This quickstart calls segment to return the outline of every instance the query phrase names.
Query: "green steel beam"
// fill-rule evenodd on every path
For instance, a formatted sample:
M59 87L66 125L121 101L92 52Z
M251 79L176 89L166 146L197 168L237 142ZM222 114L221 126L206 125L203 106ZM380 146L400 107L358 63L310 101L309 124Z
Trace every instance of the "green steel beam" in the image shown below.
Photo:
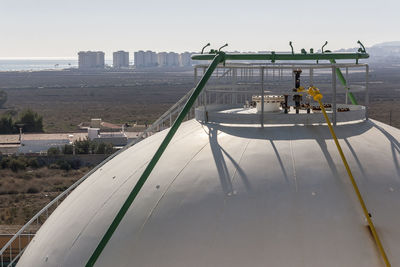
M86 267L93 266L105 247L133 202L154 168L176 132L184 119L192 107L197 98L219 63L223 62L225 57L225 53L221 52L213 55L212 62L198 84L170 129L168 133L157 150L149 163L119 211L90 258L86 264Z
M280 60L284 61L287 60L335 60L355 59L356 60L369 58L369 54L361 52L353 53L329 53L331 52L319 53L302 54L296 53L293 54L289 53L278 53L272 52L270 53L251 54L247 54L225 53L225 60L269 60L273 61ZM194 60L213 60L216 54L196 54L191 57Z
M346 91L349 98L353 105L358 105L358 103L353 94L349 90L351 89L347 86L347 82L340 69L341 68L335 68L335 71L338 78L344 87ZM335 59L331 59L330 61L332 64L336 64L336 63Z
M275 52L259 54L228 54L230 53L225 54L225 60L269 60L273 62L277 60L285 61L296 60L329 60L332 64L336 64L336 60L356 60L357 64L359 59L364 59L369 58L369 54L366 53L364 48L364 50L359 52L353 53L334 53L330 52L320 53L312 53L308 54L304 53L286 53L275 53ZM352 104L356 105L358 104L353 94L349 90L347 83L340 69L338 67L335 71L338 78L343 85L347 89L347 93ZM212 60L216 54L209 53L211 54L198 54L192 55L192 60Z

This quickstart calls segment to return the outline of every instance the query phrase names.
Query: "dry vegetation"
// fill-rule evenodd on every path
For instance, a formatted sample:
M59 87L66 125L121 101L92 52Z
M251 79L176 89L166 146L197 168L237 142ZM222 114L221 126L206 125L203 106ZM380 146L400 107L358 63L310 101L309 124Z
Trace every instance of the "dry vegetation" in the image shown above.
M76 131L78 124L84 121L88 121L92 118L101 118L106 121L118 124L136 121L141 124L153 121L188 91L193 85L193 77L189 72L177 73L166 73L106 72L101 75L92 73L66 72L33 72L8 74L0 73L1 87L7 90L8 96L7 108L0 111L0 113L14 113L26 108L30 108L42 115L46 132L57 132Z
M59 169L50 169L44 167L37 169L28 169L25 171L14 172L8 169L4 169L0 170L0 225L18 224L20 225L26 223L35 214L56 196L70 186L70 185L90 170L87 166L77 170L64 171Z

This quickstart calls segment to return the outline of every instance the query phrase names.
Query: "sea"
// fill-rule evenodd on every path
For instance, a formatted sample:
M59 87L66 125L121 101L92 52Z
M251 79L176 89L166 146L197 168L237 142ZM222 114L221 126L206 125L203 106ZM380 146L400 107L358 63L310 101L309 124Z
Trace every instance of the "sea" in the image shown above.
M30 71L53 70L59 70L71 68L78 68L78 60L76 59L54 58L50 59L30 59L32 58L26 59L22 58L16 59L0 59L0 71ZM105 60L105 65L112 65L112 60Z

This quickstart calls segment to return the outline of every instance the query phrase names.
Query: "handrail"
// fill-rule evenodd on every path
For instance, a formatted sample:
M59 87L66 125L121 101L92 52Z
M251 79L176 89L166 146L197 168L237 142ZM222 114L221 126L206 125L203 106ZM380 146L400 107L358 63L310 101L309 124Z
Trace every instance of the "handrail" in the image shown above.
M273 61L280 60L316 60L347 59L354 59L356 60L369 58L369 54L364 52L348 53L316 53L304 54L294 53L296 54L288 53L278 53L272 52L270 53L258 53L260 54L252 53L247 54L233 53L226 53L225 60L269 60ZM190 57L194 60L212 60L215 56L215 54L195 54Z
M26 247L24 247L18 254L13 260L12 258L12 260L7 266L7 267L12 266L13 266L13 265L20 257L23 253L25 251Z
M24 231L42 215L50 209L53 205L58 204L61 199L68 194L85 180L92 174L112 159L127 149L138 143L147 137L150 132L155 132L158 127L167 120L168 120L168 116L172 115L176 113L181 109L180 105L186 101L193 92L194 88L193 88L180 99L170 108L165 112L153 123L134 140L128 144L120 150L111 155L85 175L56 197L38 212L23 226L14 235L0 250L0 257ZM1 262L1 267L3 267L3 262Z

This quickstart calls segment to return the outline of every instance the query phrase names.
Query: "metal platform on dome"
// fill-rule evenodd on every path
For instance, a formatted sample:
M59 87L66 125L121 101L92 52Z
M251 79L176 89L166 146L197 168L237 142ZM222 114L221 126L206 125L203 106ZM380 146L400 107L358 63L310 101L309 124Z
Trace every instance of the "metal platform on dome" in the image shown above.
M204 122L227 123L259 123L262 128L266 124L303 124L326 123L321 111L317 106L310 105L311 99L306 93L302 102L310 104L308 108L304 105L300 106L298 114L296 114L296 107L292 97L299 94L294 90L296 86L296 73L302 73L298 75L298 87L302 84L309 86L317 84L324 96L329 102L324 101L328 106L328 114L334 125L338 123L362 120L368 119L367 107L369 100L368 82L369 68L367 64L350 62L337 64L314 62L315 63L295 62L288 63L282 62L268 63L236 63L227 61L223 64L218 65L198 99L196 103L195 118ZM259 102L270 102L269 98L278 96L281 100L279 108L274 110L262 110L251 106L255 96ZM199 64L194 67L194 74L196 82L205 73L207 65ZM359 105L352 92L352 87L356 87L356 91L363 94L362 105ZM287 101L288 114L284 113L283 100L286 95ZM344 70L344 76L340 70Z

